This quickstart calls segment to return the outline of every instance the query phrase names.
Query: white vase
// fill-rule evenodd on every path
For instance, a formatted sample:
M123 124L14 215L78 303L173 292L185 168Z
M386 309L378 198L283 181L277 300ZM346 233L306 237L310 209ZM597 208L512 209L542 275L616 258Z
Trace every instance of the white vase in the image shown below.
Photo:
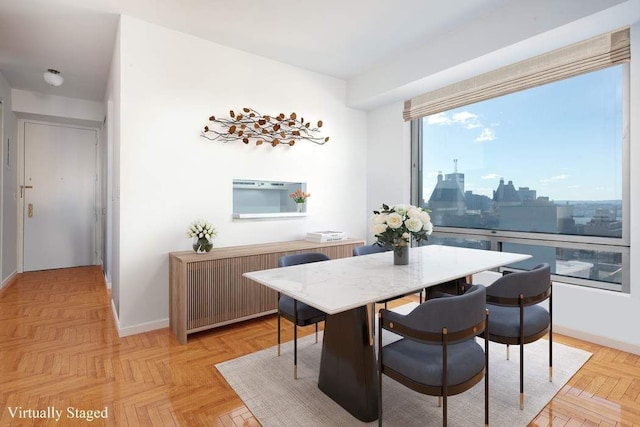
M302 203L296 203L296 208L297 213L301 213L304 212L304 202Z

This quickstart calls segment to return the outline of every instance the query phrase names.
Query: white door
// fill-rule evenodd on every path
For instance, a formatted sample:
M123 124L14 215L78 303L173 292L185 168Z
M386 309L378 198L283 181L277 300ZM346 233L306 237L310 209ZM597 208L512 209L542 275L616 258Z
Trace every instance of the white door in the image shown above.
M97 134L95 130L45 124L25 123L24 172L24 186L23 190L24 210L23 218L24 230L24 271L29 271L89 265L94 263L96 211L96 162Z

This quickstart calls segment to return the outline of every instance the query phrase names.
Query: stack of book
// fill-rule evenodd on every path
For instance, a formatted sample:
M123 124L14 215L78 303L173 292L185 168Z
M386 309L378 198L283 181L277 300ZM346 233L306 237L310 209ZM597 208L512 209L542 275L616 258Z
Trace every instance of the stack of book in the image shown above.
M316 232L311 232L307 233L305 240L318 243L323 243L335 241L340 241L348 239L346 233L338 231L318 231Z

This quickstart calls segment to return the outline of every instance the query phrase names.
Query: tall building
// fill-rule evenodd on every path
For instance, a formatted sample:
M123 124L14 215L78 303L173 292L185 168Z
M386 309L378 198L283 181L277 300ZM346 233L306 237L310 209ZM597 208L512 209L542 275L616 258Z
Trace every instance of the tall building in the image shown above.
M517 205L521 204L522 200L518 192L515 188L511 179L506 185L503 180L505 179L501 178L497 189L493 191L493 200L496 206L497 207L502 206Z
M463 216L465 212L464 179L464 174L456 172L445 176L442 172L439 172L436 185L428 201L428 205L434 215L438 216L449 215L454 215Z

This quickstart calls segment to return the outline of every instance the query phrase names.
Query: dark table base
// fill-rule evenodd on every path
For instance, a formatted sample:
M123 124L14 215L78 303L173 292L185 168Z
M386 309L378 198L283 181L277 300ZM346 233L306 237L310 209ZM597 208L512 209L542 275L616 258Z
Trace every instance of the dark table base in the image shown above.
M364 422L375 421L378 417L378 401L377 394L378 388L376 360L374 346L370 345L369 334L367 326L367 311L365 306L344 312L327 316L325 324L322 353L318 384L321 390L355 417Z

